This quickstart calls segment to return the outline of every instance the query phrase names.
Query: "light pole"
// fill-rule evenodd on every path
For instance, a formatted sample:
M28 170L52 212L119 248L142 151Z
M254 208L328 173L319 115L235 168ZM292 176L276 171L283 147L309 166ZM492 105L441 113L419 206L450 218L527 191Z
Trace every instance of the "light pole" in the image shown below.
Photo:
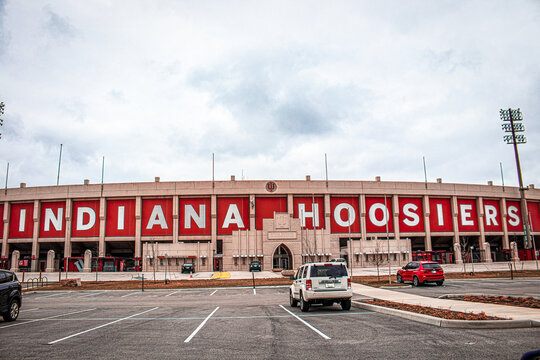
M0 116L4 114L5 106L4 102L0 102ZM0 118L0 126L3 126L3 119ZM1 132L0 134L0 139L1 137Z
M529 227L528 224L528 211L524 194L525 190L529 190L523 186L522 174L517 144L526 144L526 137L523 135L516 135L517 132L524 132L524 126L521 122L523 119L520 109L510 109L500 109L500 117L503 122L501 125L504 132L511 133L511 135L504 135L503 139L508 144L512 144L514 148L519 184L521 208L521 215L525 238L524 245L526 249L531 247Z

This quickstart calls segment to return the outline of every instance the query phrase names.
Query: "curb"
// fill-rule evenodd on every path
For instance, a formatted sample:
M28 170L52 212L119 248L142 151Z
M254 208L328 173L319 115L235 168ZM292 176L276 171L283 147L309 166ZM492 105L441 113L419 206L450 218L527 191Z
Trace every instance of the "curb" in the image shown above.
M528 320L451 320L439 318L427 315L410 312L391 308L368 304L357 301L352 301L353 306L359 308L399 317L418 322L440 327L451 328L480 329L500 329L519 328L540 327L540 322Z
M466 294L446 294L438 296L439 299L451 299L458 298L464 296L476 296L493 297L497 297L501 296L505 297L522 298L532 298L540 301L540 297L536 296L511 295L497 295L482 293L468 293Z

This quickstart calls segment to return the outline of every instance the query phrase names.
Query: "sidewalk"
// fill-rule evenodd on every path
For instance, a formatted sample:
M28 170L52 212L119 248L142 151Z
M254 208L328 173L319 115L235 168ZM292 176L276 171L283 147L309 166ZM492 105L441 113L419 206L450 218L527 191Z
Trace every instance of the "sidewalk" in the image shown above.
M540 309L535 309L520 307L502 305L479 303L455 300L433 298L372 287L354 283L352 285L354 294L365 297L403 303L456 311L468 313L479 313L483 312L490 316L496 316L501 318L519 320L530 320L536 322L540 327Z

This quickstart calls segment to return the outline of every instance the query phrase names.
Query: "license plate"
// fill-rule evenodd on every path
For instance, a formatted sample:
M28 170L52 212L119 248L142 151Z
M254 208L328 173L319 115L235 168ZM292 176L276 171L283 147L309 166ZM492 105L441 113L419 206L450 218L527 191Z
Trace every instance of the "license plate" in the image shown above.
M326 287L329 288L334 288L335 286L335 284L333 283L326 283Z
M435 274L436 272L436 270L432 270L431 273Z

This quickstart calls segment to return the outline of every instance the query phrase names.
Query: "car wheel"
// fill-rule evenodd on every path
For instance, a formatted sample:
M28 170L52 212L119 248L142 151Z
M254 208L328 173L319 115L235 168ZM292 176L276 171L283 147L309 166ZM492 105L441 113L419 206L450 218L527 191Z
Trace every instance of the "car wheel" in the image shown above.
M403 282L402 278L400 274L397 274L397 282L399 283L403 283Z
M294 299L294 298L291 290L290 293L290 306L294 308L297 307L298 303L298 300Z
M7 312L3 314L3 320L7 322L14 321L18 318L19 312L19 304L17 300L16 299L12 299L11 301Z
M413 286L417 287L417 286L421 285L420 284L419 280L417 276L414 276L413 279Z
M304 294L300 293L300 307L302 312L308 312L310 307L310 306L309 302L304 300L303 295Z
M346 299L341 301L341 306L344 311L346 311L350 310L351 306L351 299Z
M436 284L438 286L442 286L444 281L437 281Z

